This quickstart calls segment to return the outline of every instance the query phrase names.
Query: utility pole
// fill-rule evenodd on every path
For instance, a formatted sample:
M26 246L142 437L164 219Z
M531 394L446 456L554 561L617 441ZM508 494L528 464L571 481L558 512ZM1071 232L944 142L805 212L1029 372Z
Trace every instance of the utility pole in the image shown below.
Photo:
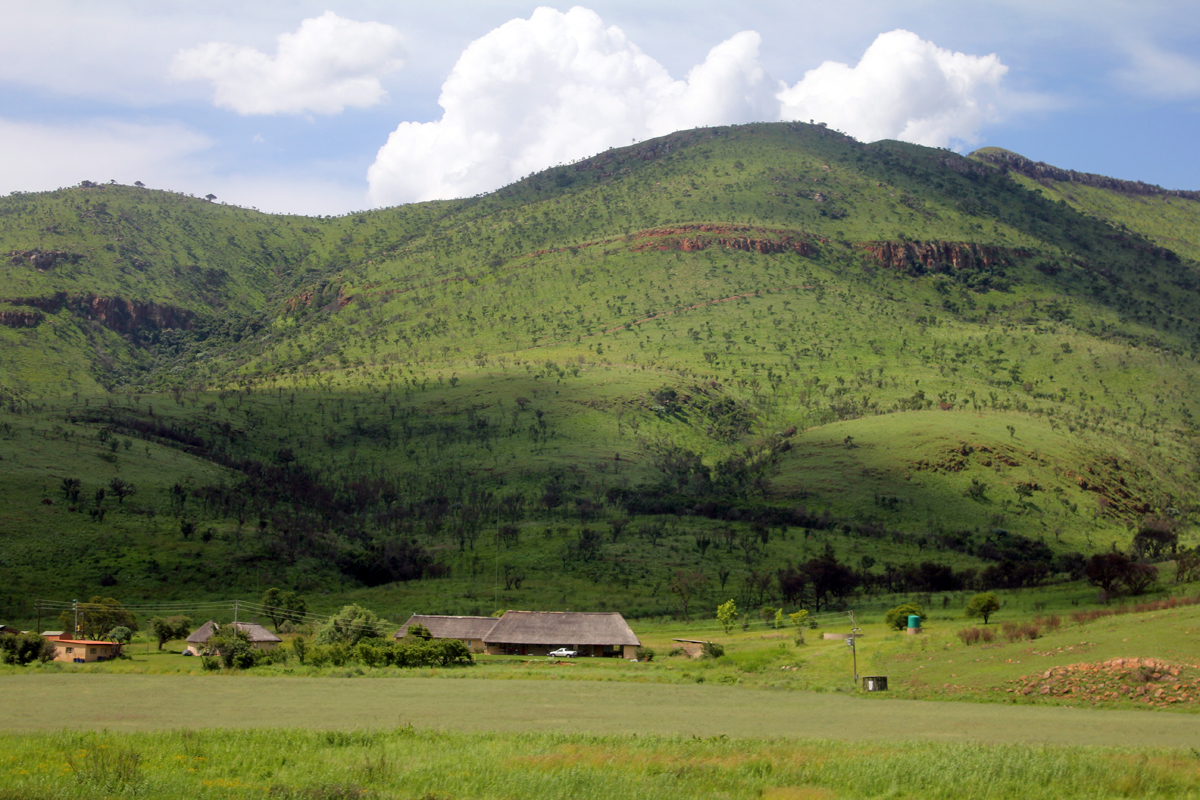
M857 660L856 639L859 629L855 623L854 612L850 610L849 615L852 627L851 634L847 640L847 644L852 651L854 683L856 687L858 683Z
M236 627L238 620L239 600L235 599L234 618L233 622Z
M42 630L41 615L42 606L41 605L41 599L37 599L36 603L37 611L37 633L41 634Z
M79 629L78 620L78 599L73 600L74 620L74 627L71 638L75 638L78 634Z

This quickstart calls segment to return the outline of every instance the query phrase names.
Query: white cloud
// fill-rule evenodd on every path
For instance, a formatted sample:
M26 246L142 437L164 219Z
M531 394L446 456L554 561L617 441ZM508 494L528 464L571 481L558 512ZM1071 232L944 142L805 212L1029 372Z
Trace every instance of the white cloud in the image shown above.
M171 73L175 78L212 81L215 103L243 114L314 113L336 114L348 107L368 107L379 103L387 96L379 76L402 65L402 44L399 31L383 23L346 20L328 11L321 16L304 20L296 32L279 35L274 57L250 47L239 47L227 42L211 42L178 52L171 65Z
M1118 83L1128 91L1164 98L1183 97L1200 95L1200 63L1193 59L1161 49L1147 42L1140 42L1129 46L1130 65L1114 73Z
M979 129L998 115L997 102L1001 79L1008 70L995 54L980 57L944 50L908 31L896 30L878 36L855 67L828 61L804 74L803 79L780 94L782 119L822 121L863 141L893 138L930 146L945 146L955 142L976 142Z
M392 133L368 172L371 203L382 205L417 200L470 195L498 187L537 169L593 154L612 146L689 127L778 117L778 103L773 96L781 87L758 66L758 34L743 32L715 47L684 81L672 79L665 69L628 40L619 28L606 26L593 11L576 7L565 13L539 7L528 20L514 19L468 45L443 86L439 102L445 112L440 120L427 123L404 122Z
M66 126L53 126L0 119L0 151L21 155L0 161L0 192L40 190L50 186L70 186L85 180L105 182L111 179L128 184L140 179L150 185L182 189L189 170L181 169L180 162L207 149L213 144L208 138L177 124L141 125L111 120L94 120Z
M566 13L539 7L529 19L513 19L467 46L443 86L439 102L444 112L439 121L401 123L381 149L368 172L370 202L376 205L471 195L496 188L536 170L596 153L609 147L696 126L813 118L867 141L894 137L932 146L974 140L981 126L996 117L1000 82L1007 69L995 55L980 57L947 51L900 29L878 37L855 67L827 61L791 88L771 77L759 63L760 34L743 31L714 47L683 81L671 78L666 69L589 9L575 7Z

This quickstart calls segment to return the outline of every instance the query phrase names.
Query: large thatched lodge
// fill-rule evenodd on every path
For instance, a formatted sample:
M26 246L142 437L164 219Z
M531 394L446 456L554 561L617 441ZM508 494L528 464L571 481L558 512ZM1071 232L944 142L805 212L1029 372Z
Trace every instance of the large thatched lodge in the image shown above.
M500 655L545 656L561 647L576 650L580 656L636 658L636 649L641 643L618 612L555 612L507 611L500 618L463 616L413 615L397 633L396 638L405 637L410 626L420 624L430 631L433 638L449 638L462 640L473 652Z

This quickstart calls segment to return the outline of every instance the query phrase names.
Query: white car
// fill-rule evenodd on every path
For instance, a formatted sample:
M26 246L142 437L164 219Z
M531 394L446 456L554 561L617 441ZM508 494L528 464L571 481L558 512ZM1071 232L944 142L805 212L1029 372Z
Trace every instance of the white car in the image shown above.
M553 651L549 653L549 656L555 658L573 658L578 655L578 651L572 650L564 647Z

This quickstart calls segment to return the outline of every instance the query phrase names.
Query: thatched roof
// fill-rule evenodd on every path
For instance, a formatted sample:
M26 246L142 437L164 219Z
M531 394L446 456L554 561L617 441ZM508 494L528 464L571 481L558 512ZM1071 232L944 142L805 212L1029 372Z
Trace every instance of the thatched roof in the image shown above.
M492 629L498 620L492 617L465 616L417 615L412 615L394 636L398 639L406 635L410 626L420 624L429 630L433 638L466 640L483 639Z
M543 645L641 645L639 641L619 612L553 612L507 611L484 638L485 643Z
M281 642L282 639L259 624L253 623L239 622L230 624L247 633L251 643L268 642ZM193 644L204 644L217 633L218 624L214 620L209 620L187 637L186 642Z

